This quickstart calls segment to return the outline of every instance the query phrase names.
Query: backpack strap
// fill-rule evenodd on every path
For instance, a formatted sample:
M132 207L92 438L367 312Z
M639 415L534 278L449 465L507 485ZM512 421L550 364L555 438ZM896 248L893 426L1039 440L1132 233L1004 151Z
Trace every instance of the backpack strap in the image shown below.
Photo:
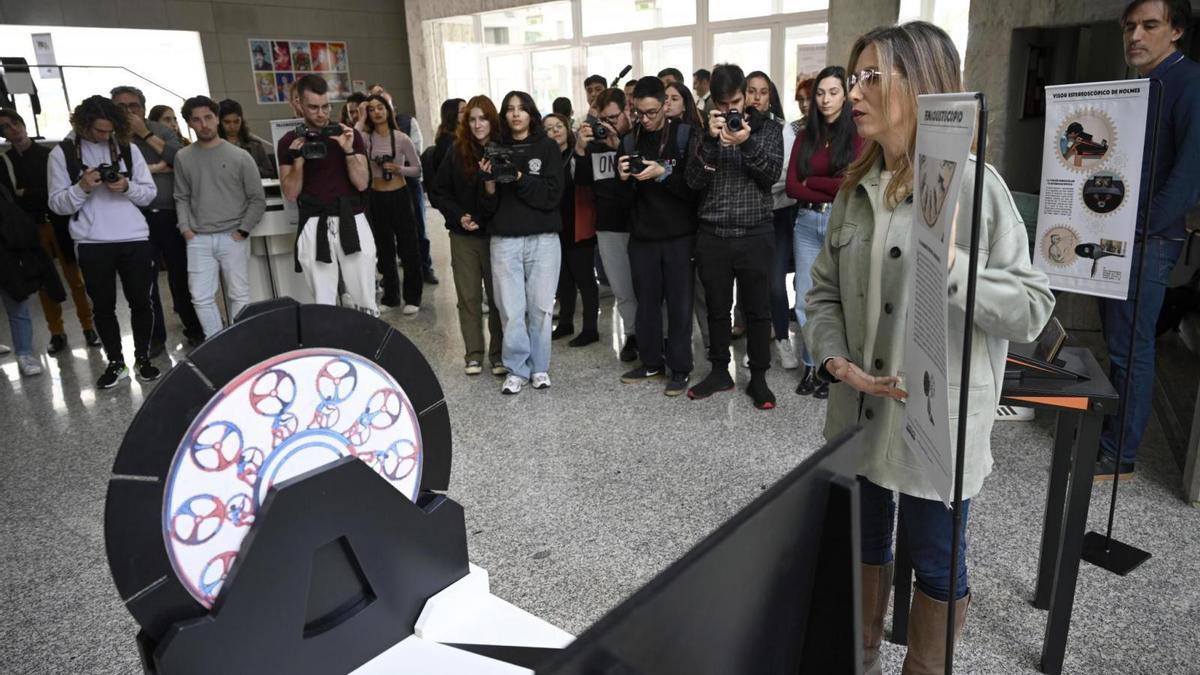
M119 146L120 158L124 163L127 170L122 172L121 172L127 179L132 180L133 174L133 163L131 150L129 144L122 144Z
M636 150L635 145L635 133L631 131L622 138L622 148L625 156L634 155Z
M678 123L675 130L676 140L676 145L678 153L677 157L681 159L687 156L689 138L690 136L691 126L685 123Z
M70 183L77 183L82 173L82 163L77 148L76 144L73 139L68 138L61 141L60 146L62 150L64 158L65 166Z

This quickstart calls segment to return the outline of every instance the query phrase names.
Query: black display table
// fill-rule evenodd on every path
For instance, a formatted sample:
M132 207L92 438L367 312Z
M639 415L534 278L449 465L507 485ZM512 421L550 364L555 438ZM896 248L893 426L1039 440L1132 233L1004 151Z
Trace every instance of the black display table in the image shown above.
M1032 604L1039 609L1049 610L1039 670L1050 675L1061 675L1082 552L1103 417L1119 412L1119 395L1090 351L1084 348L1068 347L1061 352L1058 371L1073 372L1083 377L1064 378L1061 372L1044 371L1044 378L1034 368L1024 368L1021 378L1006 379L1000 404L1054 410L1058 412L1039 560L1037 584ZM911 596L912 568L905 546L896 546L895 586L892 642L906 644L908 612ZM1024 360L1014 354L1009 365L1024 365ZM897 534L897 542L905 541L902 525Z

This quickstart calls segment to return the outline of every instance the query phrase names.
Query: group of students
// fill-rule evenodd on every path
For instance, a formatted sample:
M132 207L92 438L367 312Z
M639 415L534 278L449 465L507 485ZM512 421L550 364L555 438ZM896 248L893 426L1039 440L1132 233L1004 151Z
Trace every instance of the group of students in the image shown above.
M599 75L587 78L588 114L581 120L571 119L569 100L555 101L556 112L542 116L527 92L506 93L499 110L487 96L446 100L432 163L430 201L447 219L468 374L483 372L483 296L500 314L490 317L492 373L506 377L501 391L514 395L531 382L535 388L548 387L551 341L569 337L572 348L600 341L598 273L612 290L624 337L619 360L641 364L620 377L626 384L666 378L665 394L701 399L735 387L728 370L731 340L746 335L750 381L746 391L761 410L777 403L763 375L770 366L772 342L784 368L804 366L796 392L826 398L829 383L819 380L809 348L793 349L789 322L807 323L803 298L811 284L810 269L823 240L832 200L862 144L850 113L845 69L832 65L796 89L796 99L810 115L788 124L776 85L761 70L745 74L734 64L695 73L703 93L698 101L675 68L610 89ZM698 323L712 371L693 385L692 315ZM489 146L503 149L516 171L497 180L485 155ZM794 273L796 307L788 302L788 275ZM581 299L581 324L576 334L576 298ZM555 298L558 302L558 325L553 324Z
M765 74L722 63L711 70L707 100L699 106L677 78L642 77L625 91L588 78L589 115L578 125L561 112L542 117L527 92L508 92L497 107L485 95L443 106L443 114L464 113L432 181L431 203L446 215L469 375L481 372L484 350L480 287L500 317L489 316L488 357L507 394L549 386L551 340L574 334L574 296L582 296L582 329L570 344L581 346L597 341L596 255L615 297L626 338L619 358L642 363L621 377L627 384L670 376L664 393L701 399L731 388L729 345L737 326L745 326L750 377L746 390L760 410L775 406L763 375L770 363L772 338L785 365L790 365L786 274L795 272L796 318L803 331L803 370L797 392L829 397L824 433L831 439L855 426L864 427L861 465L864 673L880 673L879 653L892 576L892 540L898 493L917 579L904 673L941 673L950 602L960 631L970 599L962 537L956 570L950 571L950 515L919 469L922 464L904 441L904 326L912 293L905 280L914 256L909 249L917 95L962 91L958 51L945 31L925 22L874 29L854 43L849 69L826 67L807 84L807 118L787 125L775 86ZM1026 231L1002 178L991 168L984 174L981 245L975 325L963 326L970 228L957 228L948 270L949 344L959 344L966 329L975 333L968 415L972 425L965 455L962 522L992 465L990 436L1009 341L1030 342L1040 333L1055 304L1045 275L1031 267ZM698 318L712 371L691 387L693 314ZM967 166L960 199L971 199L975 170ZM555 295L559 302L558 328L552 327ZM953 398L950 425L960 414Z

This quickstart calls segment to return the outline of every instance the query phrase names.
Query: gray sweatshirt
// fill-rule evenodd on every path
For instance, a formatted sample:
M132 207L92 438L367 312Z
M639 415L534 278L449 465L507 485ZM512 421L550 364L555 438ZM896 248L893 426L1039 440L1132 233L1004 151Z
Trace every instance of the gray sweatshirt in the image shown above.
M118 162L123 172L132 169L126 192L112 192L103 185L96 186L91 193L86 192L68 176L62 145L55 147L49 155L48 173L49 209L57 215L71 216L69 227L71 238L78 243L107 243L146 240L150 236L147 222L140 209L148 206L155 198L156 188L140 151L135 147L128 148L133 167L127 167L108 144L97 144L72 135L68 136L78 144L84 170L104 164Z
M134 137L133 142L141 152L148 166L163 161L174 168L175 156L183 146L177 134L168 127L158 122L146 120L147 128L163 141L165 146L161 154L146 142L139 138ZM172 198L173 188L173 174L169 172L151 174L157 189L157 196L148 208L158 210L170 210L175 208Z
M265 198L258 168L252 156L237 146L223 140L217 146L205 149L198 142L185 147L175 155L174 173L174 206L177 212L179 230L205 234L227 232L239 229L249 232L260 222L265 211Z

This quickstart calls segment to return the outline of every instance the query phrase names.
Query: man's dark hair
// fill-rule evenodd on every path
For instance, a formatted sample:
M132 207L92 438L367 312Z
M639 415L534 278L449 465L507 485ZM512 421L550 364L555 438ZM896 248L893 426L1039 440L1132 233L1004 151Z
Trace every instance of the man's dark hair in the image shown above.
M506 140L512 140L512 133L507 118L506 110L510 100L515 97L519 99L522 106L530 116L529 128L530 138L545 135L541 116L532 97L527 92L515 90L507 93L501 100L501 107L499 111L502 137Z
M626 81L622 87L627 88L631 86L636 86L637 80L633 79Z
M599 84L603 86L607 87L607 80L602 76L597 74L593 74L584 80L584 85L585 89L594 84Z
M218 119L219 122L221 115L221 106L212 99L206 96L200 95L189 98L185 101L182 107L181 112L185 124L190 123L191 114L198 108L209 108Z
M710 81L711 77L711 72L704 68L696 70L693 74L694 78L704 82Z
M0 108L0 118L7 118L25 127L25 122L19 113L15 110L7 108Z
M656 98L660 103L665 102L666 94L665 87L659 77L653 77L647 76L639 79L635 86L633 94L633 99L650 98Z
M620 109L624 110L626 103L626 96L624 91L619 88L610 88L600 93L596 100L596 109L601 112L612 103L616 103Z
M738 92L745 94L746 88L746 78L741 68L735 64L724 63L714 67L710 81L710 97L715 102L723 102Z
M318 95L324 95L328 93L328 84L325 79L319 76L310 74L296 80L296 96L302 98L307 91Z
M662 69L658 72L657 77L662 78L668 76L668 75L674 77L676 81L683 81L683 74L679 69L672 67Z
M84 132L100 119L108 120L113 125L114 135L118 143L125 144L129 143L130 133L129 121L124 112L113 103L111 99L98 95L94 95L83 100L74 110L71 115L70 120L77 137L82 138Z
M110 98L114 98L119 95L126 94L132 94L136 96L144 109L146 101L146 99L142 91L136 87L125 85L121 85L110 90Z
M572 103L568 97L557 97L552 104L552 112L558 114L564 115L569 118L573 115L573 110Z
M1142 5L1152 2L1161 2L1165 7L1170 25L1185 34L1192 23L1192 10L1190 0L1132 0L1125 8L1121 16L1121 22L1124 23L1132 12Z

